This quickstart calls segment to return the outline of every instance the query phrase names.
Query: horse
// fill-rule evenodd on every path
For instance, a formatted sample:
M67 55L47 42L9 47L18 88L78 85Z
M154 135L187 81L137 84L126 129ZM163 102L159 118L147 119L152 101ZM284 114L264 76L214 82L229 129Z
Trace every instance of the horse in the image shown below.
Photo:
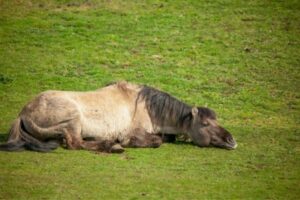
M149 86L130 83L125 81L120 81L106 86L94 91L79 92L71 91L46 91L41 93L23 107L17 118L13 123L10 130L7 142L0 145L0 150L5 151L16 151L29 150L43 152L49 152L61 146L71 149L84 149L94 151L113 153L122 153L126 147L149 147L156 148L160 146L165 139L175 140L175 136L181 133L185 133L192 141L196 145L200 147L208 147L212 146L227 149L234 149L238 146L230 133L224 128L218 124L216 114L212 109L205 107L190 106L167 93Z

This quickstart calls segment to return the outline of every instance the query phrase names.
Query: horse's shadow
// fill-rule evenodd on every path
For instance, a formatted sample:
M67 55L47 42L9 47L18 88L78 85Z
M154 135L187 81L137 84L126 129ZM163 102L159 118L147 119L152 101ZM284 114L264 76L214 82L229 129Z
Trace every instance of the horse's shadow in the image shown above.
M179 140L180 141L176 140L177 141L173 142L173 144L180 145L189 145L194 146L196 145L191 142L187 141L183 141Z
M6 141L8 137L9 136L5 133L0 133L0 143L2 143Z

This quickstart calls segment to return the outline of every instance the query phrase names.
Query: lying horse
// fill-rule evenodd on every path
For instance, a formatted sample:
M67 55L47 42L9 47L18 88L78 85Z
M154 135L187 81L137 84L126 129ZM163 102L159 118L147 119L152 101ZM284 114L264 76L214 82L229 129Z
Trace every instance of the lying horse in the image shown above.
M192 107L180 101L166 93L147 86L142 86L125 82L118 82L95 91L85 92L55 91L49 91L43 92L36 97L25 106L11 127L7 143L0 145L0 150L5 151L11 151L30 150L43 152L47 152L56 148L61 144L65 144L68 149L83 149L106 152L123 152L125 147L159 147L162 142L162 138L159 134L172 137L174 135L181 133L185 133L189 136L193 143L201 147L214 146L227 149L232 149L236 148L237 144L230 133L225 129L218 125L215 112L208 108L200 107Z

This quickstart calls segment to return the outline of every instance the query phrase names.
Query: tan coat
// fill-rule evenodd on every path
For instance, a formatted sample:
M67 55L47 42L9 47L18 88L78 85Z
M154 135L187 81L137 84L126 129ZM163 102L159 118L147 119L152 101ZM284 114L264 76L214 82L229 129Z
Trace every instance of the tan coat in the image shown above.
M40 94L27 104L20 113L10 131L9 139L7 143L0 146L0 150L10 150L27 149L39 151L48 151L58 147L50 141L64 140L69 149L85 149L112 152L123 152L122 147L158 147L163 142L157 133L176 134L184 131L198 146L207 146L212 145L227 148L235 148L236 144L229 132L217 124L215 113L211 109L200 107L192 107L180 101L166 93L160 91L153 88L141 86L125 82L118 82L95 91L83 92L59 91L47 91Z

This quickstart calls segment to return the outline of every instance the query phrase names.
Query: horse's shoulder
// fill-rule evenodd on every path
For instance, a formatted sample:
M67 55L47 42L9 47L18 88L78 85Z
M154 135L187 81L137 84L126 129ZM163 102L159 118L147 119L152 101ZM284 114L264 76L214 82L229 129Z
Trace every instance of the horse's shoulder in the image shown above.
M113 84L108 86L110 88L115 90L115 89L119 92L127 96L135 95L139 92L140 88L140 86L136 84L130 83L126 81L121 81L117 82Z

